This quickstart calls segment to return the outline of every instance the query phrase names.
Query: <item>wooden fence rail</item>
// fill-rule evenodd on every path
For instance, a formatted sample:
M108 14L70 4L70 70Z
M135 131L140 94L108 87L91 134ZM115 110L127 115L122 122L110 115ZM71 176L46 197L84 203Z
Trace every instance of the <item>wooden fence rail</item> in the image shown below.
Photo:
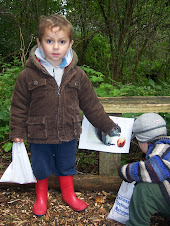
M170 112L170 96L126 96L122 97L99 97L100 101L104 107L105 111L108 113L139 113L154 112L159 113L164 112L162 113L169 112Z
M98 191L102 190L109 191L113 191L117 192L119 188L121 181L122 181L117 174L117 169L120 165L121 159L121 154L115 154L111 153L99 152L99 175L75 175L74 180L75 190L87 190ZM170 96L134 96L130 97L124 96L126 97L105 97L99 98L106 112L111 115L115 115L120 116L124 113L145 113L149 112L162 113L170 113ZM49 179L49 187L59 189L59 185L58 181L56 177L52 175ZM3 186L8 184L1 183ZM1 176L3 172L0 172L0 176ZM31 185L23 185L26 186L33 186ZM15 185L18 186L20 185Z

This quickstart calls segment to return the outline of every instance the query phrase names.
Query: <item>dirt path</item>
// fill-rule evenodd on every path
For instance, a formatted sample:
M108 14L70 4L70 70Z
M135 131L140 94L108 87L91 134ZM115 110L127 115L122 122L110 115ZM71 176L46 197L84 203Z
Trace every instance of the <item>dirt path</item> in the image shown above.
M105 220L110 211L113 205L116 195L102 191L103 192L93 192L89 191L81 192L77 192L76 195L80 198L85 200L88 204L88 208L83 212L75 212L62 201L60 192L50 189L49 192L48 210L46 215L42 217L35 216L32 212L32 208L34 203L35 195L33 186L6 186L0 185L0 225L10 226L17 225L27 226L31 225L35 226L44 225L55 226L59 225L80 226L86 225L89 226L110 226L123 225L115 221ZM151 221L151 225L154 226L161 225L168 226L167 222L162 218L158 215L152 217Z
M32 214L32 209L35 197L34 188L29 188L20 186L18 187L12 187L0 186L0 225L80 225L78 226L85 225L123 225L112 221L105 220L113 204L113 200L115 199L115 195L103 192L88 192L76 193L78 197L85 200L88 204L88 208L83 212L79 213L74 211L64 203L61 199L61 192L53 190L49 190L49 195L48 210L46 216L42 217L38 217Z

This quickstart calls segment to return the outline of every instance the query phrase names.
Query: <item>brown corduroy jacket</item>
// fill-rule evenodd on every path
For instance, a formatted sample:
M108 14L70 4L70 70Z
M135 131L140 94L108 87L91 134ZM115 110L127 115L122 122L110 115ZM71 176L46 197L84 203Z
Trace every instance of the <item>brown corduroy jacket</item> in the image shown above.
M70 141L70 140L79 138L81 131L81 122L83 117L80 113L80 109L81 109L90 122L96 127L107 133L114 127L114 123L105 112L103 107L100 103L91 83L88 77L82 69L77 66L78 59L76 54L73 50L73 61L69 66L65 68L60 88L60 90L55 80L38 61L34 54L36 47L34 47L31 51L25 68L18 77L16 82L11 104L11 118L10 125L11 131L10 138L13 139L14 137L26 139L31 143L40 143L53 144Z

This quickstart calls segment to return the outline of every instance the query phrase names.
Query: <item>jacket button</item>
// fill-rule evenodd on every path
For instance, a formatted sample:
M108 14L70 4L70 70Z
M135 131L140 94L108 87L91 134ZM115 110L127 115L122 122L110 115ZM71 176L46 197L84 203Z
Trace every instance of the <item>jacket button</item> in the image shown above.
M75 84L76 88L78 85L78 81L76 81Z
M34 81L34 85L38 85L38 81Z

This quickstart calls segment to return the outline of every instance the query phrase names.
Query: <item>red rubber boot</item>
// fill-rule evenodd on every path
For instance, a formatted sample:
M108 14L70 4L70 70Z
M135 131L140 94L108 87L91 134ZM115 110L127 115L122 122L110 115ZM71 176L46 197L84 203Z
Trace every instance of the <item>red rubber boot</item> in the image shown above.
M37 180L37 184L36 182L35 187L36 197L35 202L33 208L33 210L32 210L34 214L38 216L42 216L46 214L47 210L47 202L48 186L48 178L41 180Z
M72 209L79 212L85 210L87 208L87 204L82 200L77 198L74 191L73 180L73 176L69 176L71 175L67 176L60 176L58 177L60 185L61 193L62 193L62 197L63 201L69 205Z

